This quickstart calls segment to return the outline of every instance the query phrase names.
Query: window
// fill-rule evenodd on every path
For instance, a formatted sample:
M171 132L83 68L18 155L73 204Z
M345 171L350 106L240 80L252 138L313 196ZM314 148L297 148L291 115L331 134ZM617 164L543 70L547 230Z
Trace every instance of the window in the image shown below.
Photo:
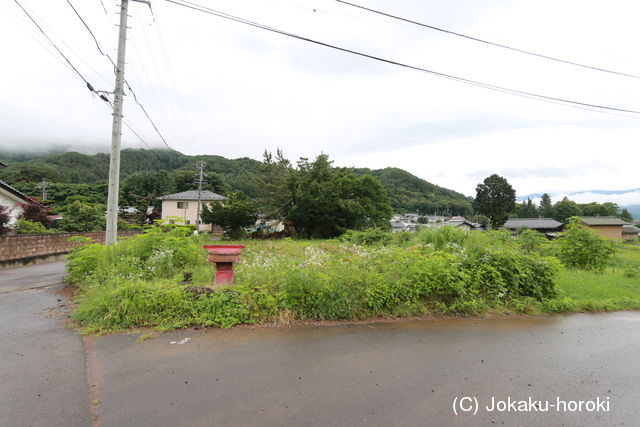
M180 209L187 209L188 207L188 202L177 202L177 208Z
M185 220L185 224L188 225L190 224L190 220Z

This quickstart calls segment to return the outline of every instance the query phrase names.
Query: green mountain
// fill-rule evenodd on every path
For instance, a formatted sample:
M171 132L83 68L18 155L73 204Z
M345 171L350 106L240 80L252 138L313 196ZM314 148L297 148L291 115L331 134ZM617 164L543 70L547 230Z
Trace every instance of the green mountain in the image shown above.
M389 168L374 170L363 168L355 168L353 172L364 174L371 174L379 179L388 192L395 212L416 212L422 214L447 213L453 215L469 215L473 213L472 203L473 199L455 191L430 183L402 169L396 168Z
M35 184L43 179L47 179L56 188L67 196L75 190L82 194L91 186L95 194L102 194L108 176L109 164L109 154L101 153L88 155L77 152L67 152L50 155L39 153L0 153L0 159L10 166L0 169L0 178L33 196L39 195ZM215 155L205 155L189 156L176 151L158 150L124 149L121 153L121 182L126 182L128 177L138 176L142 173L154 173L155 179L169 181L180 173L184 175L195 170L196 162L203 161L207 164L206 170L217 190L242 191L251 197L256 195L253 176L257 173L260 162L247 158L229 159ZM378 178L389 193L395 212L417 212L423 214L441 213L446 212L455 215L468 215L472 213L471 199L459 193L428 182L398 168L387 168L379 170L373 170L365 168L353 168L353 172L359 174L370 174ZM166 184L161 191L171 191L172 187Z

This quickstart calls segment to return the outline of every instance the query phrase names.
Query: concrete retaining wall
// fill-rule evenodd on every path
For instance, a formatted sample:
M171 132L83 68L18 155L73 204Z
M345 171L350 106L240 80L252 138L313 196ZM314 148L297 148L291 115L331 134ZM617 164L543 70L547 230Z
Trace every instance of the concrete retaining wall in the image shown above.
M78 236L88 237L97 243L104 243L105 232L86 232L84 233L66 233L44 234L22 235L0 236L0 268L14 265L27 264L60 256L68 253L71 249L80 244L77 242L71 242L67 240L71 237ZM126 230L118 232L118 237L124 237L131 236L141 233L137 230Z

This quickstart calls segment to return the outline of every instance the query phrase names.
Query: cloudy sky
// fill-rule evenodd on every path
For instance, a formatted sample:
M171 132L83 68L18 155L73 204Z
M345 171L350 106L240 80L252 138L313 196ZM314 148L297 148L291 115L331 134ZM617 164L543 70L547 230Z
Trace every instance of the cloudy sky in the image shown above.
M263 151L281 147L289 158L313 157L321 152L328 153L338 166L401 167L428 181L474 196L476 184L493 172L505 176L521 195L546 192L559 194L590 190L623 190L638 188L640 114L600 113L496 92L319 46L191 10L162 0L152 0L153 11L139 2L130 4L126 77L171 147L187 154L216 154L231 158L246 156L259 159ZM317 40L402 63L481 82L580 102L640 111L640 79L585 69L529 56L412 25L329 0L193 0L211 8ZM640 3L633 0L600 1L506 0L392 1L352 0L366 6L442 28L507 45L605 69L640 75L640 56L638 52ZM3 149L67 144L108 150L111 128L110 109L87 90L84 83L67 65L13 0L0 3L0 33L3 49L0 143ZM99 53L94 42L66 0L19 0L77 69L98 90L113 91L114 74L110 61ZM115 0L70 0L95 34L102 49L115 59L117 8ZM125 120L151 146L165 146L129 95L125 100ZM124 146L145 147L126 127L123 136Z

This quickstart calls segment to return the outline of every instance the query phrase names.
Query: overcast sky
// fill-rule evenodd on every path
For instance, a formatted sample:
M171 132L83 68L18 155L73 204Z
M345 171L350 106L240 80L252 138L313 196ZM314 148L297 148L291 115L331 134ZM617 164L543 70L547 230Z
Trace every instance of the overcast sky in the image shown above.
M474 196L477 183L494 172L507 177L519 195L534 193L566 193L588 190L624 190L638 187L640 115L598 113L500 93L348 54L190 10L161 0L152 0L155 22L146 4L130 4L126 77L171 147L187 154L215 154L233 158L245 156L260 159L262 151L281 147L291 160L327 152L337 165L375 168L400 167L430 182ZM194 0L212 8L318 40L400 62L495 85L583 102L640 111L640 79L593 71L512 52L383 17L330 0ZM357 3L432 25L507 45L602 68L640 75L639 26L640 2L632 0L601 1L507 0L482 1L352 0ZM0 145L6 148L68 144L109 149L112 116L106 105L90 93L13 1L0 3L0 34L3 44ZM65 0L19 0L95 89L113 91L113 66L98 51L92 39ZM115 59L117 6L114 0L97 0L70 0L95 34L102 48ZM125 120L152 146L164 146L129 95L124 108ZM126 127L123 136L124 146L145 147Z

